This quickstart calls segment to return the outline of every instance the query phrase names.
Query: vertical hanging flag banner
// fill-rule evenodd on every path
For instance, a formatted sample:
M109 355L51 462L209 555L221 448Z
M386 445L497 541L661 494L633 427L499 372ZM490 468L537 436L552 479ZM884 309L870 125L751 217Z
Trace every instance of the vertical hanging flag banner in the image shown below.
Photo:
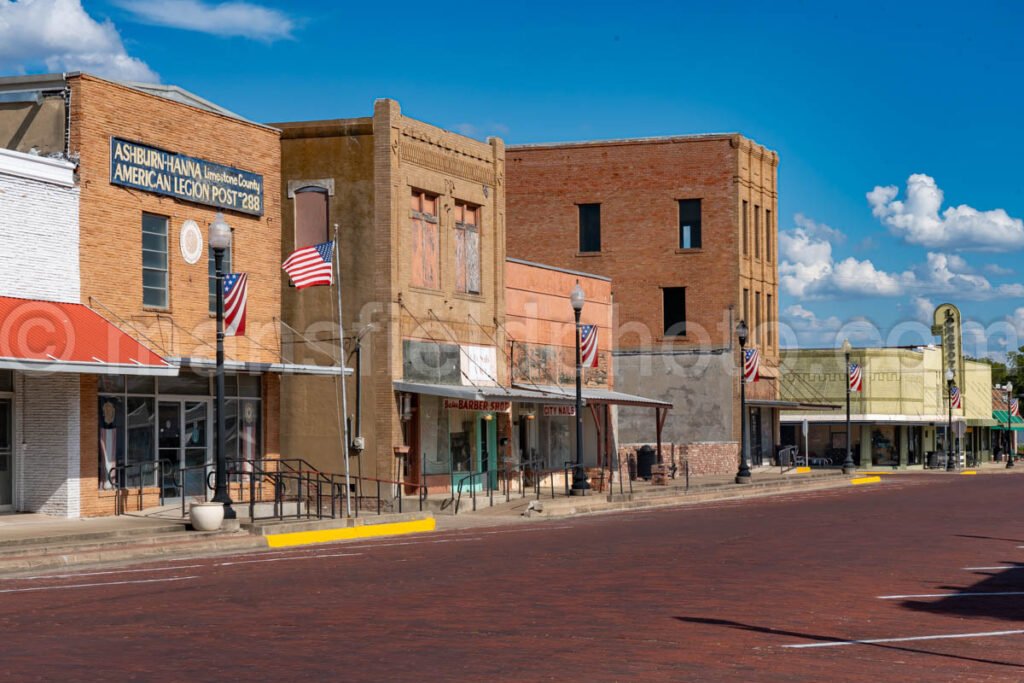
M962 409L962 399L960 389L955 385L950 388L950 399L952 408L957 409Z
M333 285L333 277L332 257L334 248L334 241L297 249L282 265L283 269L287 272L296 288L301 290L307 287L319 285Z
M598 329L596 325L581 325L581 359L582 367L587 368L598 368Z
M247 273L231 273L224 276L224 336L244 336L245 332L247 297Z
M745 349L744 368L744 381L748 383L759 381L759 350L755 348Z
M849 385L850 391L857 392L862 392L863 388L863 376L861 367L855 363L850 363L849 368Z
M1010 415L1016 417L1020 417L1019 403L1019 399L1012 399L1010 402Z

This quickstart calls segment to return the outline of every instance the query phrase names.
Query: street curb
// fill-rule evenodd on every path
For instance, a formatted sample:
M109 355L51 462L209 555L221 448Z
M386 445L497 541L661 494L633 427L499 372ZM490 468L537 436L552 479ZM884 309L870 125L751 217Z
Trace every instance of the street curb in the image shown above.
M314 530L275 534L268 534L263 536L269 548L282 548L375 537L404 535L430 532L436 530L436 520L432 517L412 521L362 525L358 526Z

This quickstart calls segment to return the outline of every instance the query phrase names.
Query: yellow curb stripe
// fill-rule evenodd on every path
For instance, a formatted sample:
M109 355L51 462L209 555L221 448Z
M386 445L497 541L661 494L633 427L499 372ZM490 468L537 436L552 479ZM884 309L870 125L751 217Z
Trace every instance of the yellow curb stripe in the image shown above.
M890 475L894 472L879 471L866 471L861 473L865 476L881 476Z
M420 520L320 530L277 534L271 534L266 537L268 546L272 548L289 547L334 541L429 532L436 529L436 520L432 518Z
M796 467L796 473L807 473L811 472L811 468L806 466Z
M976 471L972 470L966 470L962 472L961 471L961 475L976 475L977 473Z
M868 476L864 477L856 478L850 480L850 483L854 485L860 485L874 483L878 483L882 480L879 476Z

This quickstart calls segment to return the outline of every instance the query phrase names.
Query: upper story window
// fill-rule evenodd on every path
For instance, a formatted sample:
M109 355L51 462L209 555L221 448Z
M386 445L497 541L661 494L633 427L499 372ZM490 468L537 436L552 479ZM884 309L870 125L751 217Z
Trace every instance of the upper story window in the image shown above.
M413 189L411 195L410 213L411 231L411 252L412 260L411 285L435 289L440 289L440 257L439 238L438 197L423 191Z
M701 226L701 199L685 199L679 201L679 249L698 249L702 247Z
M601 205L598 203L578 204L579 222L579 252L584 253L601 252L601 220L600 211Z
M755 258L760 258L761 254L761 207L758 205L754 205L754 222L753 226L754 234L754 254Z
M686 287L664 287L663 292L663 309L664 337L686 336Z
M319 187L305 187L295 191L295 249L311 246L330 241L329 229L328 198L328 193L326 189Z
M742 223L742 241L743 255L749 255L749 206L748 201L743 200L742 205L742 215L741 219Z
M480 218L481 212L480 207L456 200L455 207L456 267L456 291L474 294L481 294Z
M767 262L771 262L773 258L773 247L774 237L772 219L772 212L770 209L766 209L765 214L765 253Z
M208 250L208 283L209 311L212 315L216 313L216 272L214 250L210 247ZM233 238L232 243L224 252L222 267L222 272L226 274L232 272L232 258Z
M159 308L169 308L168 278L168 228L169 218L143 212L142 220L143 306Z

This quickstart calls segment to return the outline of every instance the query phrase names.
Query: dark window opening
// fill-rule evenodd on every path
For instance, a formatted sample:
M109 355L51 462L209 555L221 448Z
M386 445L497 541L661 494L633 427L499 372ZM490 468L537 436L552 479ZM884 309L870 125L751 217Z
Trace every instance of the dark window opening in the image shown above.
M702 247L701 230L701 199L679 200L679 249L698 249Z
M681 336L686 336L686 322L685 287L664 287L663 292L664 337Z
M600 204L578 204L579 214L579 251L583 253L601 252Z

